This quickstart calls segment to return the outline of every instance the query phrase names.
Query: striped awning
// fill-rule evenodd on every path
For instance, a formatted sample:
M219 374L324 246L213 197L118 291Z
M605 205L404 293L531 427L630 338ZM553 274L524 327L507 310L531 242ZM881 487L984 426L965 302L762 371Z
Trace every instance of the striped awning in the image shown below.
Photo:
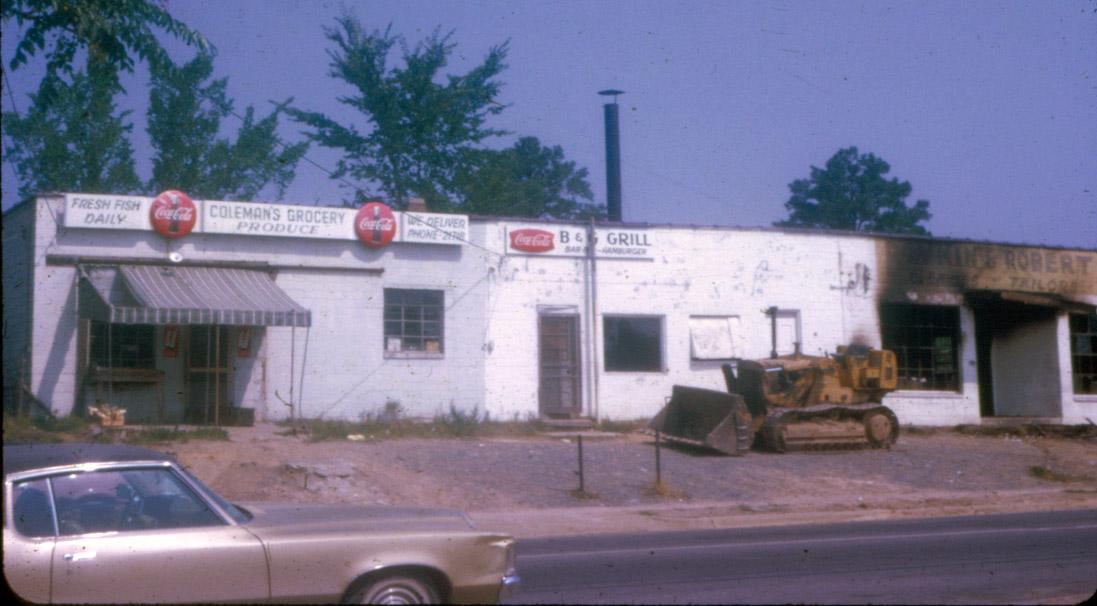
M258 270L210 267L137 265L91 266L81 268L86 293L81 302L85 315L117 324L279 326L308 327L311 320L310 311L298 304L277 286L269 274Z

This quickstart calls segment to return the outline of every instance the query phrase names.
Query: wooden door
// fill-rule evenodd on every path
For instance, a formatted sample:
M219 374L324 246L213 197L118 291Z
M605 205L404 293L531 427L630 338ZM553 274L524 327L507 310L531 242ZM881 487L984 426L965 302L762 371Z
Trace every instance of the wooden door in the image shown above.
M542 416L555 417L576 417L580 415L582 407L580 392L581 380L579 346L579 317L575 315L544 315L539 317L539 365L540 369L539 390L539 409Z

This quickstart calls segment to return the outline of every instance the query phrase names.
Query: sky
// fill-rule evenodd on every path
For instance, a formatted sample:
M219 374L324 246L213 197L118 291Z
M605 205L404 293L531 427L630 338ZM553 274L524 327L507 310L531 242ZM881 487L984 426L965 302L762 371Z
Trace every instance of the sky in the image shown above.
M228 90L239 111L251 104L264 115L272 102L293 98L295 106L365 127L364 117L336 101L352 89L329 75L329 44L322 32L344 13L356 15L367 29L391 28L413 45L437 29L452 31L456 49L446 72L463 73L481 62L491 47L510 41L499 101L510 106L489 125L512 132L490 144L506 148L519 136L537 136L543 144L561 146L567 158L588 169L596 202L606 202L601 89L620 88L623 212L625 221L684 225L767 226L787 216L788 185L844 147L853 146L887 160L892 176L913 184L909 201L928 199L933 218L926 224L934 236L1097 249L1097 1L982 2L630 1L428 1L165 0L170 14L202 33L217 47L216 76L229 78ZM337 204L351 193L319 168L303 161L285 194L265 190L259 199L302 204ZM42 62L7 70L19 32L10 21L3 26L4 111L25 110L42 74ZM123 81L131 94L119 104L132 112L138 173L147 178L152 162L143 123L147 100L147 73L141 68ZM17 180L9 162L3 162L3 209L16 203ZM339 153L313 146L307 158L333 170ZM166 45L178 61L190 59L194 51L169 41ZM300 127L287 121L280 131L289 140L301 140ZM239 123L230 116L222 126L233 134Z

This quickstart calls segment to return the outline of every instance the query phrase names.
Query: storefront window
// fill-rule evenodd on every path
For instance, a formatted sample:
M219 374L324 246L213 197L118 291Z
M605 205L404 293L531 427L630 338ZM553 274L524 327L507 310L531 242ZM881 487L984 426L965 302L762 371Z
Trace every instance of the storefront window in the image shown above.
M1070 319L1070 331L1071 355L1073 374L1073 390L1075 394L1097 394L1097 314L1071 314Z
M960 391L959 358L959 311L957 307L900 304L884 304L881 308L881 332L883 347L894 352L897 356L899 389Z
M89 351L91 363L102 367L125 368L155 368L155 327L150 325L141 325L111 324L96 321L91 323Z
M444 291L430 290L384 289L384 345L386 354L414 353L435 354L443 354Z
M662 317L606 316L604 320L604 345L605 367L607 371L658 372L663 371L662 340Z

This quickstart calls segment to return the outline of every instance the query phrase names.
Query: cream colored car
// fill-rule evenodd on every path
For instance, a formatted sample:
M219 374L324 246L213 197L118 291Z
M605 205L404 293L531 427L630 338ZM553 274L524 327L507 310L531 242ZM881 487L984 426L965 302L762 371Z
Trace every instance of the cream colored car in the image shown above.
M460 603L494 603L516 584L514 541L506 535L476 531L463 512L441 509L300 505L230 504L161 453L129 446L86 444L4 446L4 497L3 568L8 585L24 600L41 603L140 602L241 602Z

